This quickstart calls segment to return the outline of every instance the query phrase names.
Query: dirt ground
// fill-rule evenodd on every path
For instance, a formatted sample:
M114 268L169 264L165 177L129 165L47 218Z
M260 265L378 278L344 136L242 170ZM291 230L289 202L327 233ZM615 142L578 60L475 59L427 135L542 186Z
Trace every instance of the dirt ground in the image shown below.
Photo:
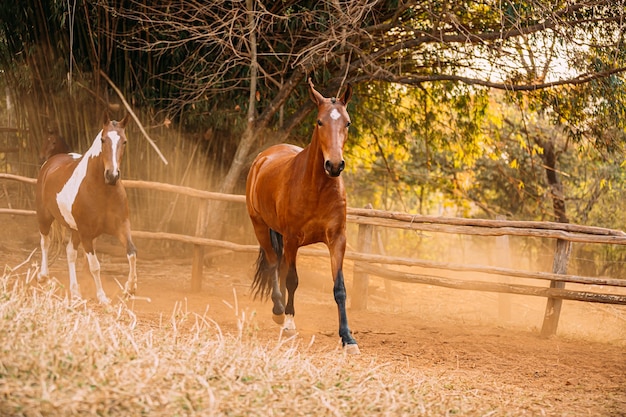
M499 312L501 301L500 295L395 283L390 284L372 277L367 311L348 310L349 324L360 347L362 357L374 359L399 372L414 370L424 375L450 378L478 395L492 396L502 402L523 401L528 403L528 415L602 415L613 416L626 415L626 307L564 301L558 335L548 339L538 337L546 301L530 297L512 296L505 300L510 309L510 319L502 318ZM140 320L164 321L181 312L207 314L225 331L236 331L238 320L244 320L258 330L259 337L278 338L278 328L271 320L271 303L251 299L249 292L254 260L253 256L222 253L205 266L201 292L190 292L191 258L187 252L181 251L168 255L148 241L138 241L139 298L130 304ZM300 286L296 295L296 323L298 327L298 341L312 352L340 349L336 308L333 298L329 262L323 259L303 258L299 260ZM0 243L1 263L11 268L25 261L39 243L33 218L3 216L4 229ZM120 247L108 238L100 239L98 249L106 292L114 301L119 291L115 279L125 283L128 267ZM79 263L79 278L83 296L95 303L94 287L85 265ZM51 274L67 285L67 269L63 255L51 267ZM346 262L345 269L349 297L352 283L352 265ZM38 250L27 265L40 261Z

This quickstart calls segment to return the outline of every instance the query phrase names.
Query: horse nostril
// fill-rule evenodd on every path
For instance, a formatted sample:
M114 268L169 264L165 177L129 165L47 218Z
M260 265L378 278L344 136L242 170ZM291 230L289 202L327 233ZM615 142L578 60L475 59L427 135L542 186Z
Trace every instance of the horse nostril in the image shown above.
M105 182L110 185L116 185L117 182L120 176L120 175L119 171L115 172L114 172L110 170L105 170Z
M344 169L345 167L345 161L343 160L339 163L335 165L329 160L326 160L324 166L325 170L329 176L334 177L338 177Z

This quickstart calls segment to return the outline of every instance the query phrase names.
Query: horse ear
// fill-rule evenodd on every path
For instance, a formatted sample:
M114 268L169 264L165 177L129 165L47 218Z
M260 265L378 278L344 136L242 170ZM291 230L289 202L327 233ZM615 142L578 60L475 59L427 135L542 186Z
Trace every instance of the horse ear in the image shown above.
M124 117L118 124L121 128L125 128L125 127L130 120L130 113L126 113L126 114Z
M314 89L314 85L312 82L311 78L308 79L309 85L309 94L312 101L318 106L319 106L323 103L324 99L324 97L318 92Z
M341 101L345 104L343 105L347 105L350 100L352 96L353 90L351 84L348 84L345 92L341 99Z
M107 110L105 110L103 116L103 125L106 126L110 121L110 119L109 114Z

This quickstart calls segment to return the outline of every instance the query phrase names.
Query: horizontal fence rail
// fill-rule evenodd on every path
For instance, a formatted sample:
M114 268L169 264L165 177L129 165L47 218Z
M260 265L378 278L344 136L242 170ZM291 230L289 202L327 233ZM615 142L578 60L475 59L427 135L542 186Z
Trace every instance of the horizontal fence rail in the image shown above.
M623 231L583 225L549 222L472 219L415 215L406 213L348 207L347 212L347 221L359 225L359 251L347 251L345 258L355 262L354 289L361 294L353 295L353 299L366 298L359 303L363 309L367 307L367 284L368 274L400 282L419 283L450 288L545 297L549 300L569 300L626 305L626 296L604 292L567 290L563 288L565 283L622 288L626 288L626 280L604 277L590 277L550 272L532 272L500 267L449 263L368 253L371 243L361 242L362 235L371 237L371 228L380 227L441 233L483 236L517 236L555 239L559 241L582 243L626 245L626 235ZM242 253L258 253L258 245L247 245L197 236L151 231L132 231L133 237L147 239L175 241L201 247L212 247ZM236 203L245 203L245 196L211 192L183 186L136 180L123 180L124 187L162 191L207 200L214 200ZM452 278L390 269L385 266L406 267L418 267L438 271L470 272L526 279L545 280L551 283L550 287ZM328 251L314 248L302 248L298 253L304 256L329 257ZM0 214L34 216L36 211L0 207ZM35 185L36 179L10 174L0 174L0 178ZM555 333L559 315L546 308L546 320L550 320L550 333Z

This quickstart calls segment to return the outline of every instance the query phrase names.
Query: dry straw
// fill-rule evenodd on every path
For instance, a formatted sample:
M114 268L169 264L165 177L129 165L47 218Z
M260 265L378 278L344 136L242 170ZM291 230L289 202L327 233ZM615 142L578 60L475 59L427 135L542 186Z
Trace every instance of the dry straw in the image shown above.
M488 415L502 406L502 399L485 398L470 384L444 377L426 376L402 369L402 364L381 363L365 354L358 357L347 356L339 349L326 352L313 351L309 345L301 346L296 339L263 339L237 307L239 327L227 333L206 313L202 315L189 313L184 302L178 304L169 318L157 322L138 319L134 312L122 303L105 308L90 302L71 303L59 283L52 281L39 285L33 279L33 270L25 274L5 273L0 281L0 416L60 416L81 415L132 416L281 416L450 415ZM497 415L505 415L519 410L509 403L507 411Z

